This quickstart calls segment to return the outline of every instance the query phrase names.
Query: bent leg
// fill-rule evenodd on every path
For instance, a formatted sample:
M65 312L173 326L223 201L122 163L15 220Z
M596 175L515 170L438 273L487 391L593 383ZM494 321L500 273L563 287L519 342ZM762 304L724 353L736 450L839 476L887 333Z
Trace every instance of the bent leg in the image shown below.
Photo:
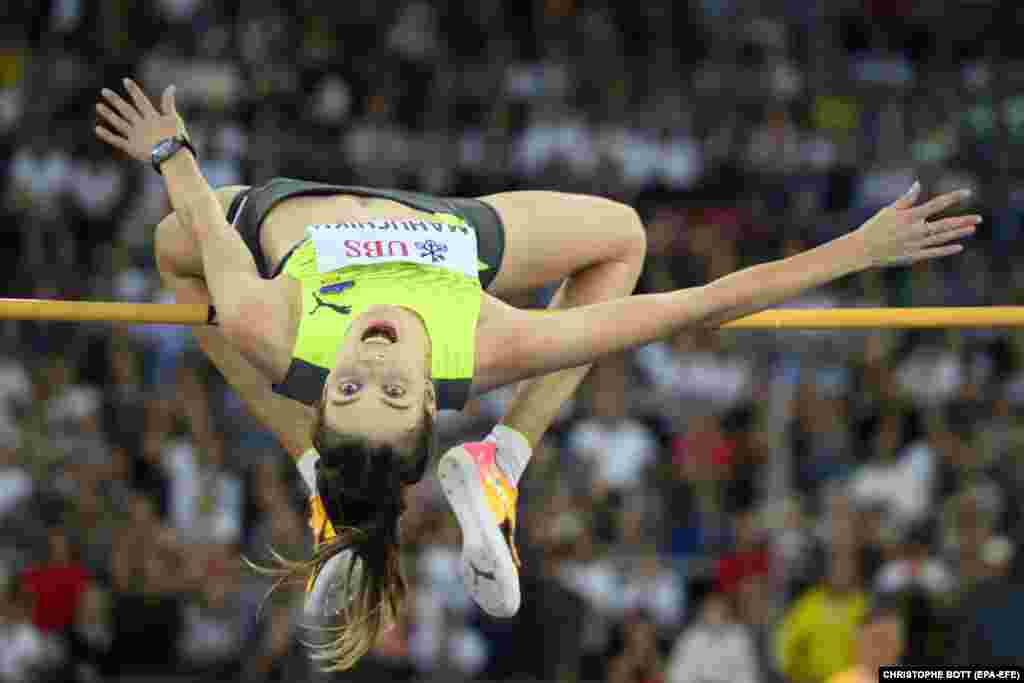
M609 291L627 289L626 296L633 291L637 277L632 272L641 268L646 251L646 235L638 214L629 206L603 197L546 191L516 191L485 196L478 198L497 210L505 226L505 248L499 272L487 291L502 299L597 267L603 273L601 279Z
M564 193L527 191L503 193L480 198L499 212L506 229L505 253L500 271L489 289L496 296L503 297L538 287L562 278L567 278L550 304L550 308L570 308L628 296L633 292L641 272L646 252L646 235L638 215L631 207L605 198ZM576 390L591 367L585 366L562 371L523 383L501 423L523 433L532 446L536 446L566 401Z
M588 371L590 366L568 369L522 383L500 426L492 431L487 443L458 445L443 456L437 470L442 489L457 518L463 536L462 573L467 592L486 613L505 618L518 612L521 598L515 537L517 492L516 487L534 449L565 402L572 395ZM514 192L482 198L496 208L506 228L505 256L498 274L489 289L496 296L506 296L567 277L550 305L554 308L569 308L627 296L635 289L646 249L645 234L636 212L624 205L598 198L547 192Z

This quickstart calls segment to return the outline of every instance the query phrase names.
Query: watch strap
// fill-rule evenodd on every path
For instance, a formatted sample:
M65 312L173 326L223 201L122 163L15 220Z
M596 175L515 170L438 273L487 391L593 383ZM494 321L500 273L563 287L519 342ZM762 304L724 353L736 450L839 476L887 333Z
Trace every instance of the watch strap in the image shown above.
M163 175L159 165L168 160L183 148L189 150L196 159L198 158L195 148L187 134L180 133L170 138L161 141L156 145L162 145L169 140L173 140L177 145L172 152L158 159L153 157L152 164L157 173Z

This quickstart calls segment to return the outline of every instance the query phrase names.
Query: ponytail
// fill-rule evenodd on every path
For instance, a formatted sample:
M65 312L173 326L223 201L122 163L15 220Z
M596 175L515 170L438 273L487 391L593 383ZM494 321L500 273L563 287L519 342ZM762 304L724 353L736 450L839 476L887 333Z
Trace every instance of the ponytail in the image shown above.
M274 552L279 568L258 571L278 577L275 588L285 582L303 582L306 587L306 614L332 625L313 628L329 636L318 643L307 643L313 660L322 663L324 672L350 670L374 645L382 632L398 620L408 588L400 563L400 517L404 510L403 488L421 479L433 450L433 424L428 414L412 452L404 454L391 445L372 444L364 437L324 429L321 408L311 438L319 457L315 465L315 491L311 491L311 522L316 540L313 556L305 561L289 561Z

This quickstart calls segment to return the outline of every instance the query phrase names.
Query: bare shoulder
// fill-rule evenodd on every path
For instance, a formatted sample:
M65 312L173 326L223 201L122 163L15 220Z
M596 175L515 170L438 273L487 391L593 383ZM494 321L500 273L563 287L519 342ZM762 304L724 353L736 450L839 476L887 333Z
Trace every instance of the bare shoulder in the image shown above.
M485 292L482 296L480 312L476 333L475 369L472 393L477 394L483 393L512 382L518 379L516 370L518 366L516 359L517 340L521 340L528 326L529 312L509 305Z

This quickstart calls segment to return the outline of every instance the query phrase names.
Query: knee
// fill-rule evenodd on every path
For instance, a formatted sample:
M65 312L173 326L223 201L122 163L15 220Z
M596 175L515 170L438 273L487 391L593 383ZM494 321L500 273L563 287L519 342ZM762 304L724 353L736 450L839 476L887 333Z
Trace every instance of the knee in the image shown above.
M165 281L174 276L181 276L192 275L187 270L189 244L173 212L163 219L157 226L154 237L154 253L156 264L161 276Z
M620 229L623 259L635 267L637 279L639 277L647 252L647 234L639 214L634 208L626 204L616 203L619 215Z
M154 234L154 253L156 264L161 275L173 273L175 260L174 255L174 250L172 244L174 240L173 230L170 224L173 218L173 213L164 219L158 224Z

